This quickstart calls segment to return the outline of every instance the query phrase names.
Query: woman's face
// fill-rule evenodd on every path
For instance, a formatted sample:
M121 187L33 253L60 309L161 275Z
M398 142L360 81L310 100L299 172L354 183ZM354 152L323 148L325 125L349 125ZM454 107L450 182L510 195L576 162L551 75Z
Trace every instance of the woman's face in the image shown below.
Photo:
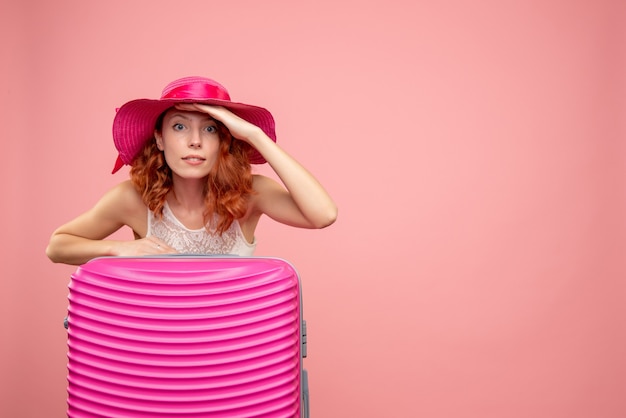
M164 116L161 131L155 131L156 146L163 152L165 159L173 174L183 178L200 179L208 175L217 158L220 141L217 123L207 114L196 112L181 111L173 108L166 112Z

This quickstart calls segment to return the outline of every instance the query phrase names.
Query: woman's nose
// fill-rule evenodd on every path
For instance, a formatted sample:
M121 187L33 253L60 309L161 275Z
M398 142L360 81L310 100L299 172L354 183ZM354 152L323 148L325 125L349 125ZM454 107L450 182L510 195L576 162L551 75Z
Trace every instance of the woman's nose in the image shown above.
M189 140L189 146L192 148L197 148L201 147L201 137L200 132L196 130L192 130Z

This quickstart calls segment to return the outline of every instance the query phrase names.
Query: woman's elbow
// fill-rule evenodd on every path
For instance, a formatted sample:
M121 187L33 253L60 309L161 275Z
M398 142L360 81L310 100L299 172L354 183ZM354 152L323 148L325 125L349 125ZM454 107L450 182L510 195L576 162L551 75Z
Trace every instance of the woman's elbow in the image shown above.
M59 246L54 242L55 240L53 236L48 244L45 251L47 257L54 263L62 263L63 261L59 250Z
M64 245L63 238L55 233L50 239L45 251L46 256L54 263L68 263L64 256Z
M46 255L52 262L57 263L59 262L59 260L53 246L50 244L48 244L45 251Z
M314 229L322 229L327 227L331 225L337 220L338 210L336 206L332 206L334 207L329 208L323 212L322 216L318 216L314 223Z

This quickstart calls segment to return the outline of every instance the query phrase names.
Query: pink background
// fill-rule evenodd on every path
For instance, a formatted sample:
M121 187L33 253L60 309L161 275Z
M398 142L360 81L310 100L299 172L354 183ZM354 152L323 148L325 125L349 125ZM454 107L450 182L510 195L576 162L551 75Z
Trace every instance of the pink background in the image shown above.
M297 265L303 280L305 313L309 326L309 368L313 417L543 418L626 417L626 128L624 120L626 89L626 8L621 0L361 1L209 1L111 0L3 1L1 10L3 179L1 288L0 417L64 417L66 396L66 335L62 325L72 267L52 264L43 253L52 229L90 207L106 189L126 178L127 170L110 176L115 157L110 131L114 109L132 98L156 96L168 81L184 75L208 75L226 84L235 100L267 106L276 117L279 143L320 177L340 206L340 218L331 228L319 231L295 230L266 221L260 226L258 255L282 256Z

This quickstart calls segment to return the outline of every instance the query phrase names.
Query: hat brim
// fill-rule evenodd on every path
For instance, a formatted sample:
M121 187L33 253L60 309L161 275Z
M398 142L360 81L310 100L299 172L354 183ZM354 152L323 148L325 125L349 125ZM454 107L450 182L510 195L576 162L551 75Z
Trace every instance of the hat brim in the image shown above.
M198 103L225 107L238 116L262 129L266 135L276 142L275 125L274 118L268 110L261 107L223 100L215 99L138 99L127 102L116 113L113 124L113 135L114 143L119 153L118 160L130 165L147 141L153 138L156 121L161 114L178 103ZM252 149L249 158L251 164L262 164L266 161L257 150ZM116 164L115 172L120 166Z

